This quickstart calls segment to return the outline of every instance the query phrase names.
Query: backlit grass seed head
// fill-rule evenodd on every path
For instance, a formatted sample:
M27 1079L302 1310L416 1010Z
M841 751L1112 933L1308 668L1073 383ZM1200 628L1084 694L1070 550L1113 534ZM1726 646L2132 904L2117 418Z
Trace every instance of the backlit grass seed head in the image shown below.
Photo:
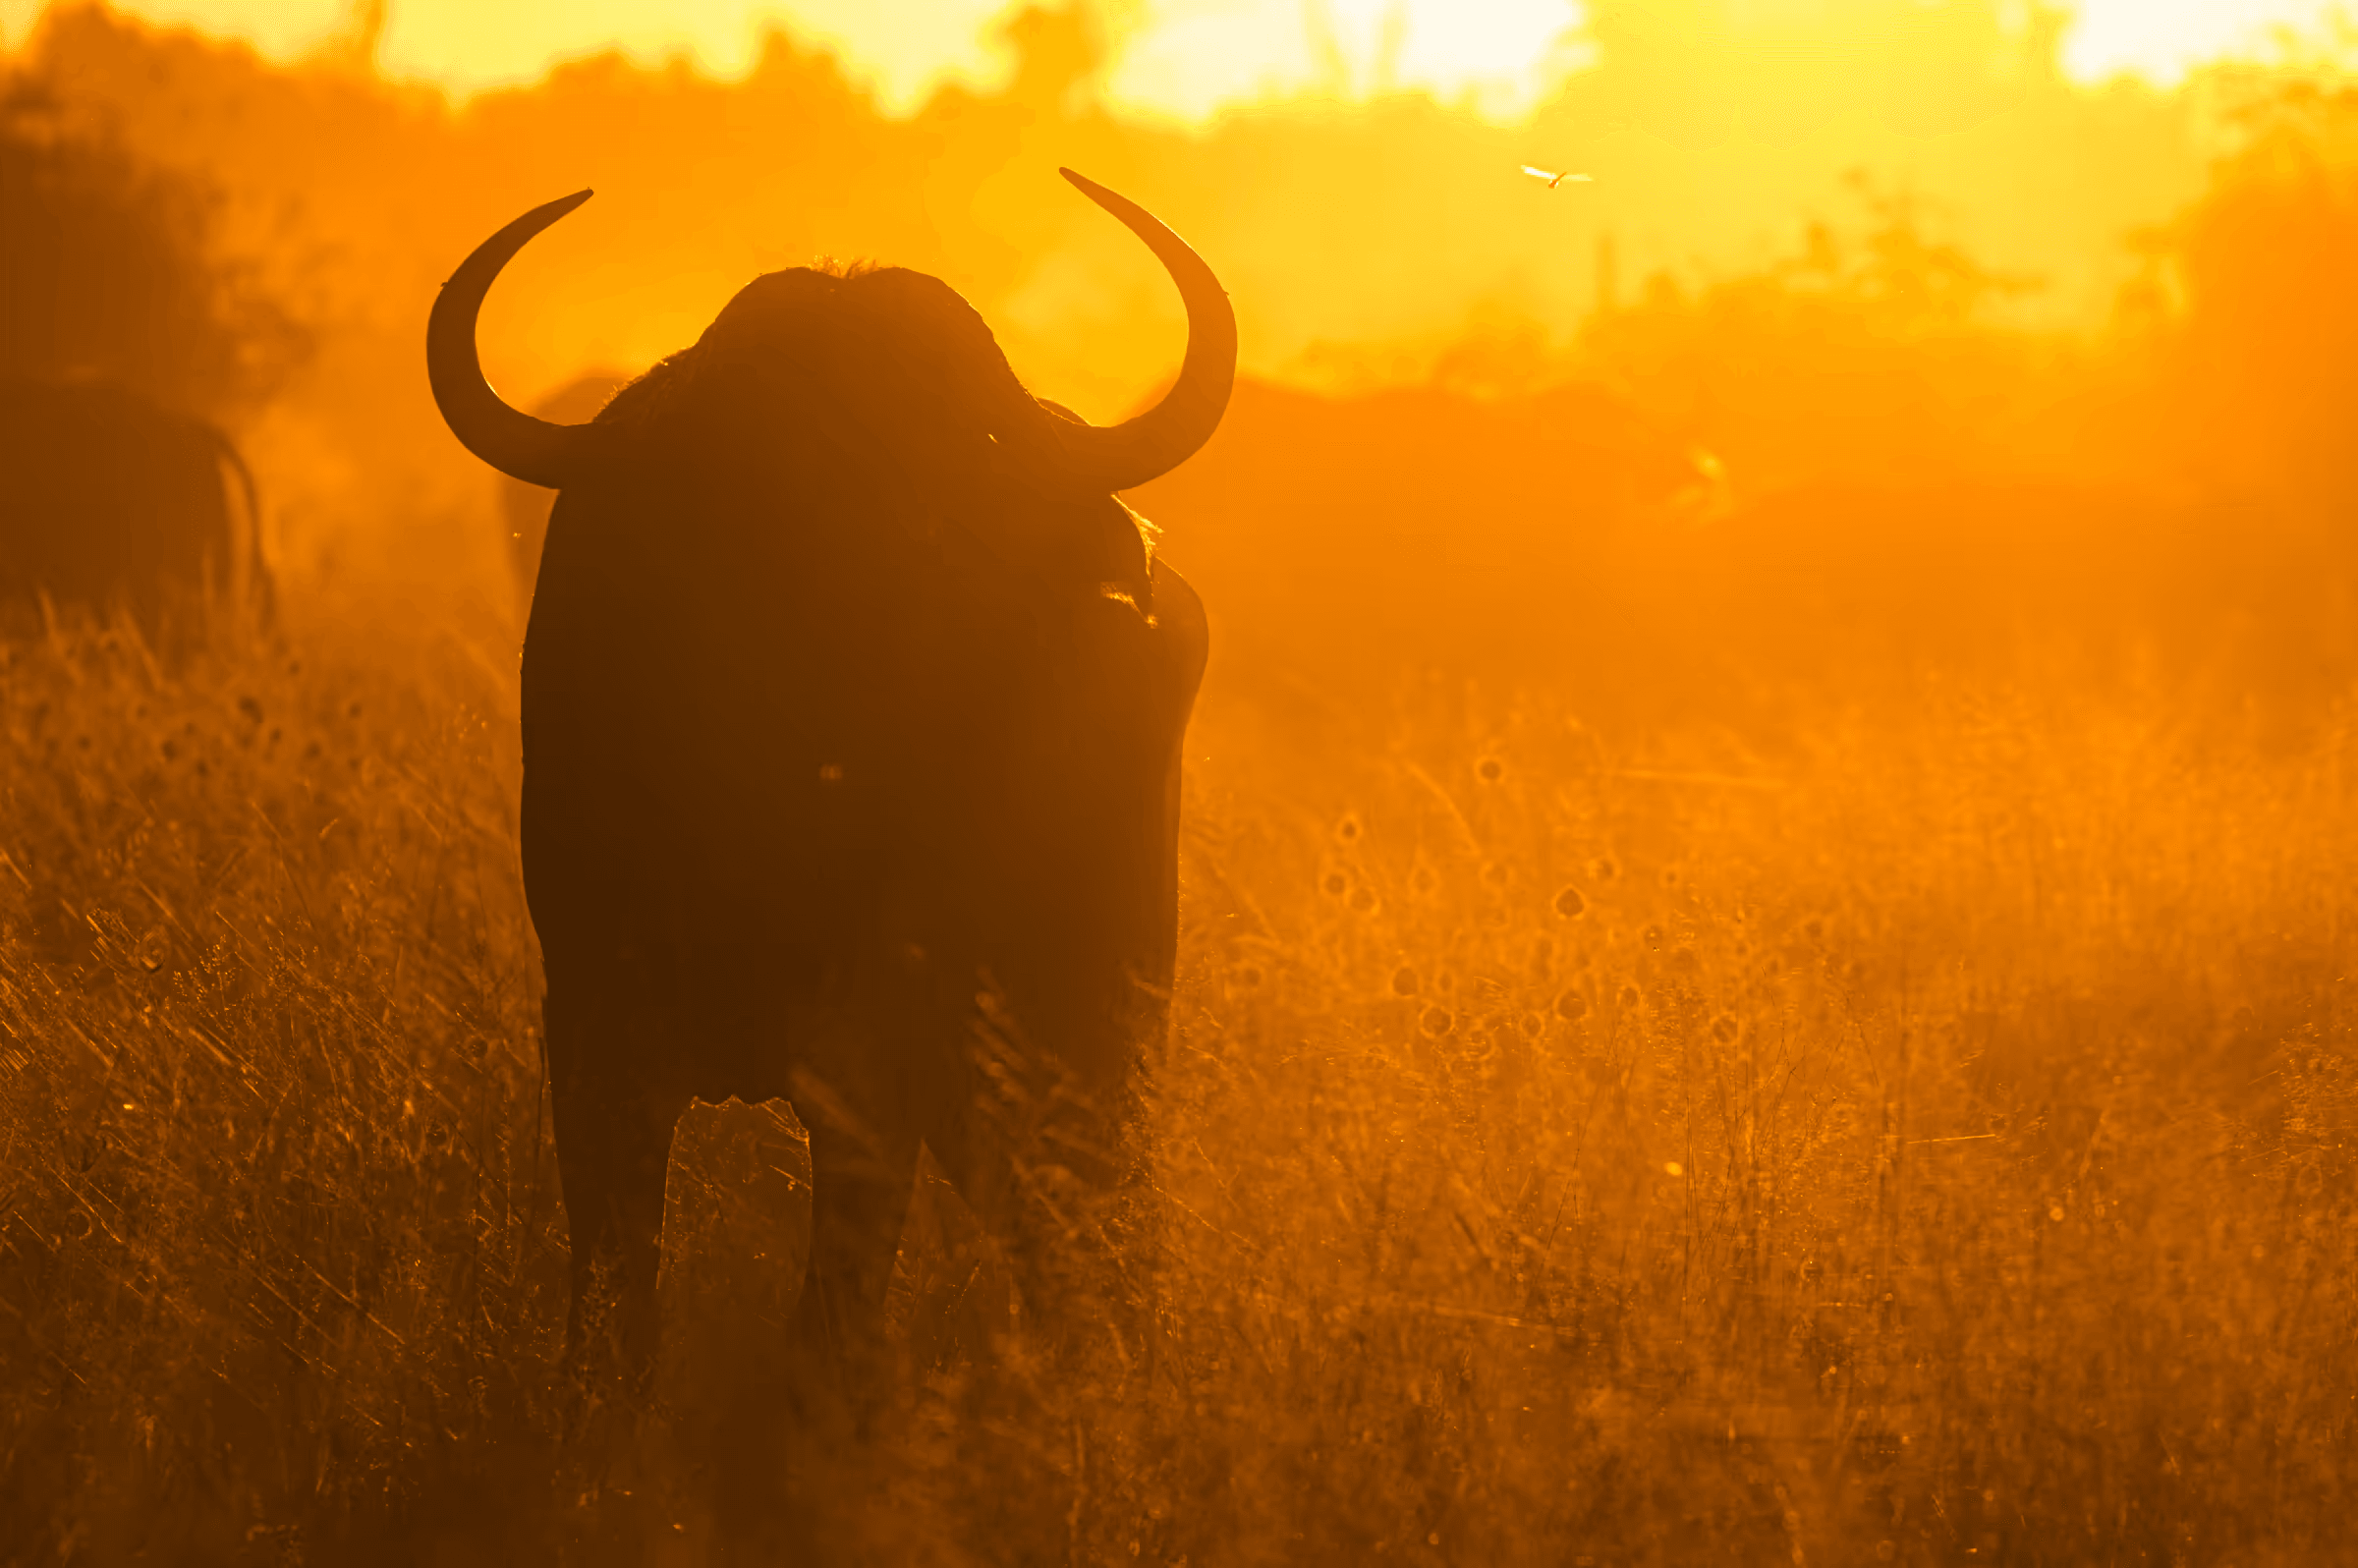
M1584 896L1575 888L1568 886L1559 891L1552 902L1552 908L1559 917L1569 920L1579 919L1586 912L1587 902Z

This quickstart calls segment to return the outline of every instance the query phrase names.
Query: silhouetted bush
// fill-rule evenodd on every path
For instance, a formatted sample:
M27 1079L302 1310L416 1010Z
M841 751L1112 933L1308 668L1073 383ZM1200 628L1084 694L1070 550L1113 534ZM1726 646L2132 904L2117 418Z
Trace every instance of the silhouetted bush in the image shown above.
M103 134L70 123L49 84L20 76L0 85L0 371L39 379L101 379L130 386L166 405L220 420L249 410L268 395L302 349L302 336L286 313L255 290L244 269L215 252L215 196L194 177L144 166Z
M2211 481L2336 506L2358 488L2358 88L2295 84L2252 86L2236 114L2241 144L2218 165L2210 192L2172 223L2145 237L2156 265L2137 301L2163 321L2168 343L2166 428L2198 473Z

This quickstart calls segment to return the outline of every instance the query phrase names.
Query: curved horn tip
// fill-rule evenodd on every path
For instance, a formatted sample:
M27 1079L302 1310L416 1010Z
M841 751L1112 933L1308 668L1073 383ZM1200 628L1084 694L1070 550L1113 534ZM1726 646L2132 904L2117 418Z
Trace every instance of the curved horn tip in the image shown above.
M1217 277L1200 255L1154 214L1128 198L1065 167L1058 170L1068 183L1129 229L1154 252L1178 288L1187 311L1190 340L1179 377L1157 405L1113 427L1057 426L1058 434L1081 471L1115 490L1133 487L1171 470L1202 446L1215 430L1232 391L1237 350L1237 330L1233 307Z
M1092 201L1127 222L1127 216L1122 209L1144 212L1136 203L1118 193L1066 167L1060 167L1058 171L1063 178Z
M513 409L501 399L482 374L476 340L477 319L484 297L504 266L530 240L588 200L594 191L586 189L531 209L476 248L443 284L428 316L426 342L429 388L452 433L479 458L514 478L561 489L584 442L583 427L554 424Z

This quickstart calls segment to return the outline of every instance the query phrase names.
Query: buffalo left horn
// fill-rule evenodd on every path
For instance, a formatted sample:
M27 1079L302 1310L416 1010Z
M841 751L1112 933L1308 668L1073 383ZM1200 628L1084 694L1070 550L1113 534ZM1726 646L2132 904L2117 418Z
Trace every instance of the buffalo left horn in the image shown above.
M588 426L558 424L530 416L507 405L482 375L475 332L481 303L502 268L528 241L589 199L593 192L585 190L534 208L504 227L475 251L442 287L429 317L426 359L432 394L450 429L470 451L496 470L527 483L561 488L577 469Z
M1221 419L1233 389L1238 344L1237 324L1229 298L1207 263L1182 240L1144 207L1065 168L1058 171L1081 192L1123 223L1154 252L1180 291L1188 318L1189 340L1181 370L1172 387L1156 405L1114 426L1095 427L1058 419L1051 422L1067 468L1107 490L1119 490L1141 485L1185 462L1210 438Z

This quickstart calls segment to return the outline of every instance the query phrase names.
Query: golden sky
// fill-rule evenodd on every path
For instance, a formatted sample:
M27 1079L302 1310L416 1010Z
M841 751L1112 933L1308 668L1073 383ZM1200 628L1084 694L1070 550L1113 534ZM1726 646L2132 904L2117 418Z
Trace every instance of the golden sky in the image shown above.
M1106 88L1114 103L1131 110L1197 119L1223 102L1312 88L1358 94L1386 85L1430 85L1452 97L1471 91L1492 113L1513 114L1556 68L1579 10L1575 0L1115 0L1100 9L1128 23ZM469 88L533 79L553 61L618 44L644 58L687 50L707 69L726 76L749 65L760 30L773 21L831 45L895 106L914 102L945 75L988 80L1000 67L986 35L1007 0L390 0L379 61L390 74ZM2272 26L2317 24L2329 0L2080 0L2065 53L2075 75L2092 80L2126 71L2165 83L2202 58L2266 48ZM299 56L346 28L359 0L116 0L119 10L249 38L274 58ZM0 0L0 40L21 41L48 0ZM1825 8L1828 0L1726 0L1733 11L1805 17Z

